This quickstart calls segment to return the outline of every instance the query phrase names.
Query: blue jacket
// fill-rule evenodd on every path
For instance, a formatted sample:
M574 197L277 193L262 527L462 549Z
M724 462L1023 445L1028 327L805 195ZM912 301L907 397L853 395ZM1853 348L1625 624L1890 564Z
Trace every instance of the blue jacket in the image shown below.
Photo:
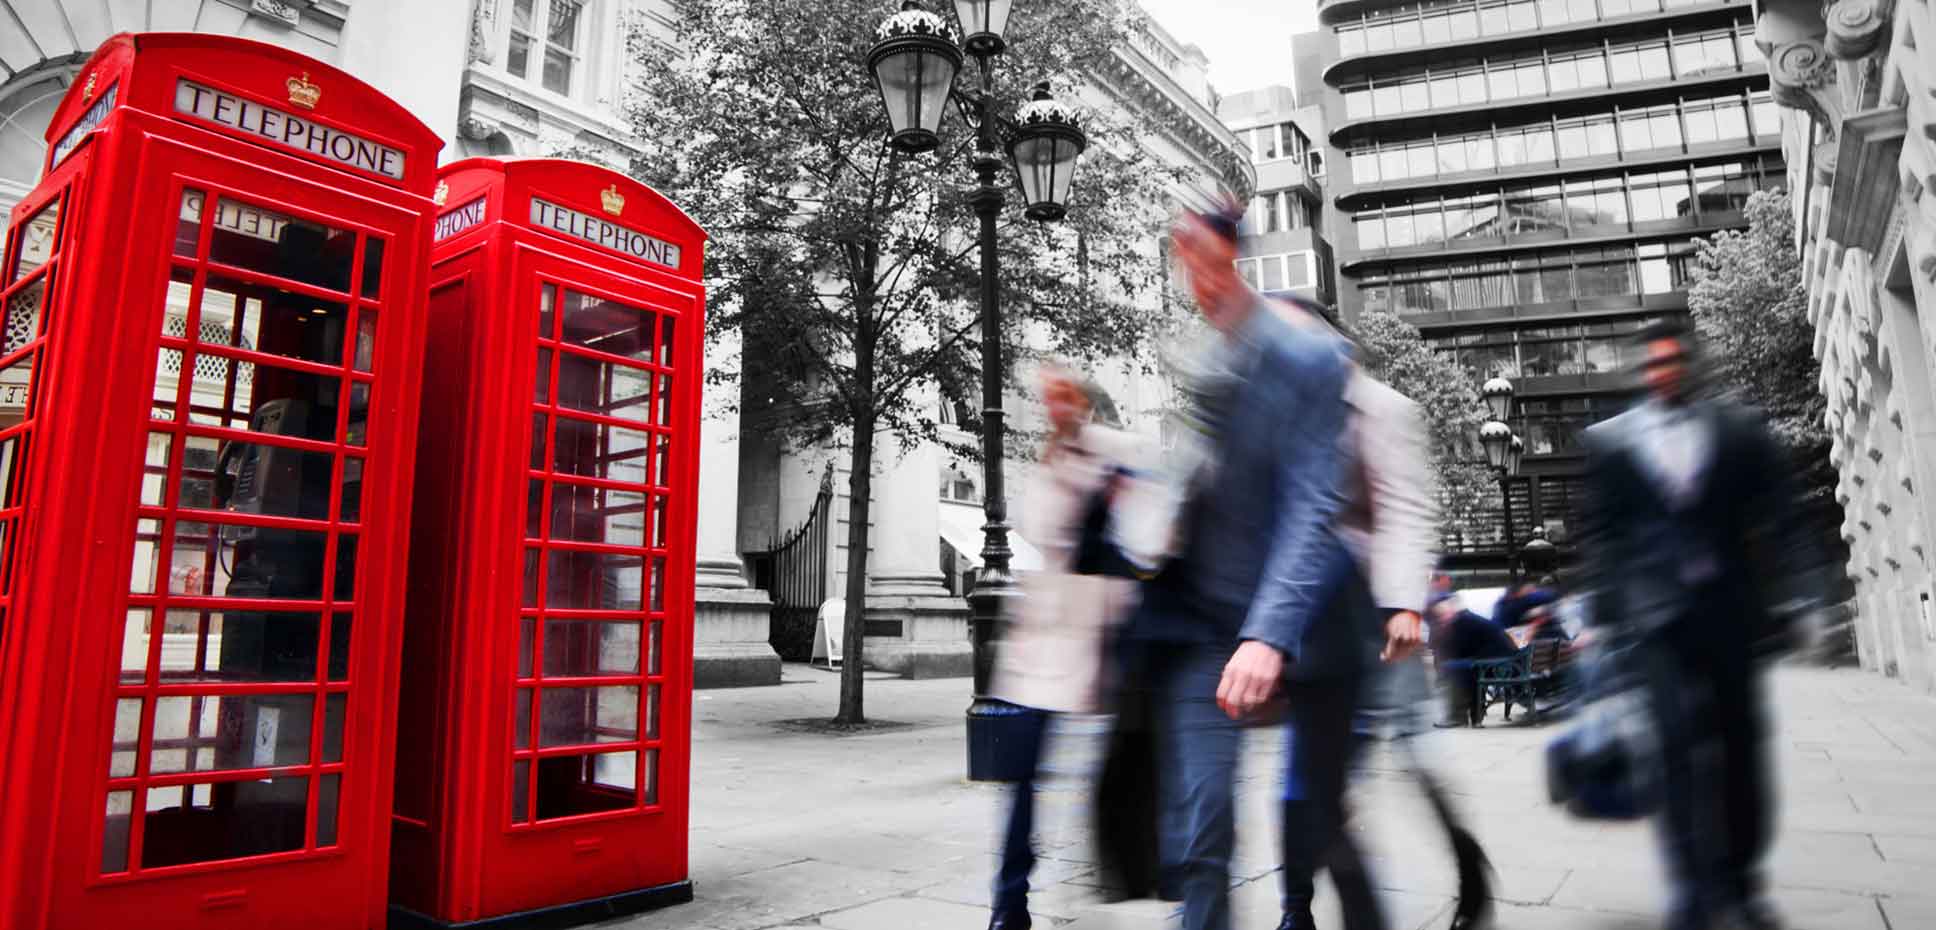
M1298 678L1357 668L1363 648L1350 610L1336 610L1340 566L1350 561L1332 528L1344 502L1347 365L1340 340L1327 330L1295 326L1261 304L1237 334L1247 348L1238 386L1217 433L1217 469L1195 501L1178 556L1148 583L1125 634L1133 638L1158 641L1233 644L1240 639L1262 640L1284 652Z

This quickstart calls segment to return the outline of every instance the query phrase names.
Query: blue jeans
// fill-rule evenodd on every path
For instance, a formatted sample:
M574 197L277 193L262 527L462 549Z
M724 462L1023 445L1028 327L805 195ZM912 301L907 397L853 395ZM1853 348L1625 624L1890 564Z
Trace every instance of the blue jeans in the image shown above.
M1024 709L1017 722L1017 735L1022 741L1017 750L1023 755L1019 763L1029 775L1014 784L1009 815L1006 824L1001 862L994 885L993 908L998 914L1026 911L1029 880L1035 861L1033 845L1035 776L1039 766L1051 714L1042 710Z
M1177 644L1152 648L1151 684L1156 693L1162 775L1160 781L1165 815L1162 826L1162 863L1183 896L1183 930L1228 930L1229 926L1229 865L1234 847L1234 779L1242 741L1242 729L1216 705L1215 694L1224 669L1234 650L1234 644Z

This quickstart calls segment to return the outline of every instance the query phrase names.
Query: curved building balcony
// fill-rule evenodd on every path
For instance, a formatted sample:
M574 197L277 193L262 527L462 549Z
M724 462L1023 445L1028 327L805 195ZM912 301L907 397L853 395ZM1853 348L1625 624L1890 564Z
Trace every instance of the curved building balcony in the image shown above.
M1680 239L1707 235L1744 225L1743 214L1734 210L1718 210L1695 215L1653 221L1588 225L1576 230L1564 227L1496 236L1476 236L1417 245L1359 251L1340 264L1340 273L1357 276L1371 266L1408 262L1434 262L1452 258L1501 257L1550 249L1556 246L1592 247L1641 240L1669 238Z
M1465 104L1349 120L1330 129L1328 136L1333 147L1348 148L1362 138L1395 136L1402 137L1422 136L1434 132L1470 130L1530 118L1549 112L1561 118L1604 112L1609 104L1647 105L1672 102L1693 92L1720 91L1735 87L1765 87L1768 77L1765 63L1755 62L1732 69L1681 77L1673 77L1515 98L1478 104Z
M1482 50L1506 51L1544 47L1574 39L1661 34L1664 26L1732 22L1752 12L1753 4L1736 0L1723 0L1613 17L1578 21L1486 33L1405 47L1365 51L1341 56L1321 71L1321 78L1332 87L1368 74L1403 67L1419 60L1463 56ZM1355 5L1360 13L1395 4L1370 0L1333 0L1331 7ZM1320 4L1320 16L1324 16L1328 6Z
M1421 330L1428 338L1440 329L1491 324L1534 324L1548 322L1580 322L1587 317L1603 317L1645 313L1667 314L1686 311L1689 306L1685 289L1648 294L1627 294L1469 309L1400 312L1401 318ZM1573 382L1556 380L1538 384L1539 394L1617 388L1620 382L1610 380ZM1535 384L1515 380L1515 390L1533 394ZM1587 379L1620 377L1616 375L1548 376L1557 379L1582 378Z
M1640 151L1558 159L1500 169L1487 169L1362 183L1339 193L1333 200L1339 209L1348 212L1419 193L1436 192L1450 196L1518 181L1556 180L1579 175L1604 172L1610 169L1648 170L1678 164L1704 164L1755 155L1782 153L1779 130L1771 130L1752 140L1734 140Z

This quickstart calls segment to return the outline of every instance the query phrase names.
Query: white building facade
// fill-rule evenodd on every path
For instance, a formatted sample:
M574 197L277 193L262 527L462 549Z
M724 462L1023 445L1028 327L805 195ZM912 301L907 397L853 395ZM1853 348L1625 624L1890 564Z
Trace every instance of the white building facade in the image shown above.
M1837 496L1845 511L1843 536L1852 551L1848 569L1856 585L1856 640L1861 664L1925 691L1936 691L1936 610L1932 610L1932 542L1936 536L1936 330L1936 7L1928 0L1769 0L1758 6L1757 43L1767 55L1776 99L1787 107L1784 143L1815 341L1839 481Z

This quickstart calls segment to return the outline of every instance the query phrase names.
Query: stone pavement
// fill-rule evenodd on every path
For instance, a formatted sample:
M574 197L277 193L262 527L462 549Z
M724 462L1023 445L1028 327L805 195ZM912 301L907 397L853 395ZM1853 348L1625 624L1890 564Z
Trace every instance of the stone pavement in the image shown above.
M832 715L838 688L833 674L790 664L780 687L699 693L696 706L691 839L692 903L607 924L629 930L740 930L800 926L860 930L982 930L997 846L996 819L1003 789L964 781L966 680L869 680L869 714L905 727L845 737L801 732L783 721ZM1774 679L1784 791L1780 840L1771 863L1776 895L1796 930L1929 930L1936 927L1936 745L1936 699L1914 695L1895 682L1854 670L1787 669ZM1498 871L1501 930L1647 930L1658 926L1661 885L1647 827L1574 821L1545 802L1540 752L1557 727L1495 724L1485 729L1435 733L1437 751ZM1359 829L1385 893L1393 930L1437 930L1449 924L1454 881L1449 858L1416 791L1374 756L1355 790ZM1066 775L1045 791L1039 821L1046 846L1031 901L1038 925L1078 930L1163 928L1167 911L1150 901L1102 907L1095 890L1078 772L1093 755L1100 725L1077 721L1051 764ZM1234 904L1238 930L1266 930L1276 924L1275 841L1276 740L1254 733L1243 774ZM1327 881L1320 880L1319 919L1336 919Z

